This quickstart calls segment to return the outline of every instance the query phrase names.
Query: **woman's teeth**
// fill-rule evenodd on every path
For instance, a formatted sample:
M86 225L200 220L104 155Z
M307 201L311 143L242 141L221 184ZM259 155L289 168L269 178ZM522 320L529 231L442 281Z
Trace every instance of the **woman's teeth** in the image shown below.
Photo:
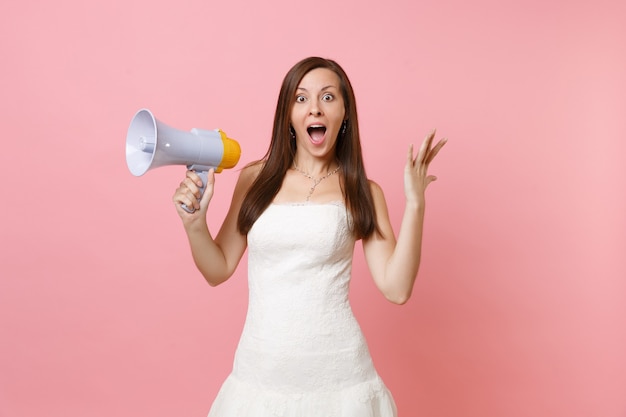
M308 133L314 143L320 143L323 139L325 135L326 129L324 126L312 126L307 129Z

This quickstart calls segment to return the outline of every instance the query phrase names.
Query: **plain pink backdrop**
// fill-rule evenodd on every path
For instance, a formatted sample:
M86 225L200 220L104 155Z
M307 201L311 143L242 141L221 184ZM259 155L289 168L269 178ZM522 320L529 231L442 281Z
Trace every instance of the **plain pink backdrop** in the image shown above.
M95 2L27 0L0 4L2 150L0 156L2 189L0 275L0 417L204 416L230 368L246 310L246 262L226 285L210 289L194 268L183 231L170 199L185 169L167 166L135 179L126 168L123 143L130 118L141 107L149 107L160 120L181 129L220 127L243 146L241 165L261 157L267 147L278 89L288 67L307 55L335 58L349 73L357 94L368 174L384 187L396 229L403 207L402 168L408 144L419 143L433 127L450 141L431 168L440 179L429 188L423 262L413 298L403 307L392 306L375 290L359 250L355 259L352 299L378 369L395 396L402 417L625 417L626 413L626 173L626 8L621 1L389 1L247 2L112 0ZM220 173L209 221L215 231L224 216L238 171Z

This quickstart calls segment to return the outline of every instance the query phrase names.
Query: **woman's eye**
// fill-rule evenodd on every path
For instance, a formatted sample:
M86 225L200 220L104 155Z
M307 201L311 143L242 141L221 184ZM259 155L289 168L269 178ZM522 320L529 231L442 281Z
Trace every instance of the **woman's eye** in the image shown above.
M297 95L299 96L296 96L296 102L297 102L301 103L306 101L306 97L305 97L301 95Z
M322 98L323 101L330 101L335 97L331 94L325 94Z

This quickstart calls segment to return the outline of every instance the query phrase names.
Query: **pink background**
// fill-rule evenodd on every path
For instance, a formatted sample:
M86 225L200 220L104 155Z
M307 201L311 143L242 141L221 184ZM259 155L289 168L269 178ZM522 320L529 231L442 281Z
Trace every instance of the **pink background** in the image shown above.
M451 140L431 169L440 179L429 188L423 264L413 298L402 308L390 304L376 291L358 250L351 298L378 369L395 396L402 417L626 416L626 168L626 8L622 1L343 1L203 1L151 2L143 0L2 2L0 16L2 150L0 156L2 190L0 275L0 417L49 416L204 416L230 367L247 306L245 261L228 284L211 289L194 269L185 236L170 199L185 169L167 166L136 179L126 170L124 138L133 113L148 106L160 120L180 129L220 127L243 146L242 164L261 157L267 147L279 85L287 69L304 56L320 55L338 60L350 75L357 94L368 174L385 188L394 225L398 226L403 205L402 168L407 144L420 142L432 127ZM222 172L209 219L214 231L224 216L238 172Z

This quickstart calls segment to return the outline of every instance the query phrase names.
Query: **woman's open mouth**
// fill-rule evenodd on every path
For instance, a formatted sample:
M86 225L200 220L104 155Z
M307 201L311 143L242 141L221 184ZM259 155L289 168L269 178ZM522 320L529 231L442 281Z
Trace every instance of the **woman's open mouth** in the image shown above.
M309 127L308 126L307 131L308 133L312 142L317 145L317 144L321 144L324 140L326 131L326 127L322 125L313 125Z

